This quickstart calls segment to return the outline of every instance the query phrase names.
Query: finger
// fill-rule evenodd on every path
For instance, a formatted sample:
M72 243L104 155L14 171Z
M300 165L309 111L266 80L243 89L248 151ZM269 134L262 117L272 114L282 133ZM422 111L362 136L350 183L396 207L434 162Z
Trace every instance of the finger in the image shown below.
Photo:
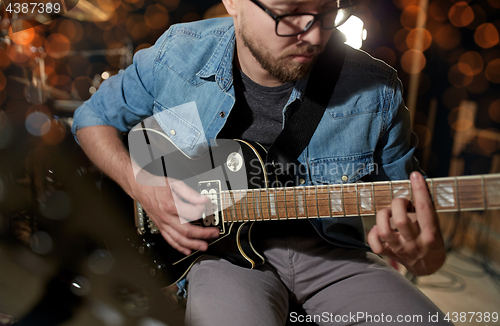
M396 231L391 228L390 223L390 219L392 215L391 208L387 208L378 212L376 216L376 224L378 228L378 233L380 237L392 247L395 248L400 246L399 235Z
M437 220L433 203L428 190L427 185L422 175L418 172L412 172L410 177L413 195L414 195L414 205L416 213L417 219L421 232L425 233L430 232L434 233L438 229Z
M182 221L185 220L191 221L195 221L202 218L202 215L206 208L206 203L200 204L195 205L191 203L183 201L181 197L175 192L173 191L172 196L176 210L176 213Z
M418 236L418 224L413 222L409 217L408 213L409 201L403 198L396 198L391 202L392 214L392 219L395 226L403 238L407 241L411 241L415 240Z
M165 230L175 243L173 244L181 248L181 252L186 253L191 250L207 251L208 247L208 243L200 238L194 238L190 236L193 232L189 231L187 233L183 233L173 228L170 228ZM187 225L190 226L192 225Z
M381 255L388 255L393 253L387 245L386 247L386 243L382 241L379 234L377 225L374 225L370 231L367 236L367 240L369 245L374 253Z
M187 223L188 224L180 224L173 226L176 231L184 236L184 237L192 239L210 239L217 238L220 234L219 228L213 227L204 227Z
M172 247L173 248L182 253L186 255L189 255L191 252L191 250L182 246L176 241L170 235L167 231L163 230L160 231L163 237Z
M181 181L177 180L171 180L170 178L169 183L172 191L179 195L179 197L186 201L196 205L197 204L204 204L209 202L209 198L200 194L195 190L190 187L185 183Z

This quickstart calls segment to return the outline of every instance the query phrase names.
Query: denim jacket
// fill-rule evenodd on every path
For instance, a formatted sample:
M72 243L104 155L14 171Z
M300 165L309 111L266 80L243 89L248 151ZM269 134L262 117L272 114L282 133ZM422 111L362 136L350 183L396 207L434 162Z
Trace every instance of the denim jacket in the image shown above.
M179 147L194 152L199 145L217 137L228 117L235 102L232 71L235 46L235 33L232 18L218 18L191 23L174 25L159 38L154 46L135 53L133 64L120 74L113 76L104 82L98 91L75 112L72 130L94 125L110 125L125 133L142 120L153 115L165 131L175 130L170 135L171 141ZM306 168L304 185L340 184L367 181L407 179L410 172L419 169L417 160L413 156L417 140L411 129L410 117L402 98L402 87L395 70L364 52L347 47L345 61L336 88L322 119L309 144L298 159ZM319 235L331 243L342 247L369 249L365 242L362 220L358 217L350 218L324 218L311 220ZM287 109L303 97L307 82L307 78L297 81L287 104L282 111L285 123ZM183 105L193 101L196 105L194 110L192 105Z

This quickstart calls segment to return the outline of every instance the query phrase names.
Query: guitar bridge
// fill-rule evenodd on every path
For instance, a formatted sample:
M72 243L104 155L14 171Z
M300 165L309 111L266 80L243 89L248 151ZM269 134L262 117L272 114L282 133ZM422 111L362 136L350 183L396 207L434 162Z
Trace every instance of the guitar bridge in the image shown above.
M158 234L159 230L155 223L154 223L142 207L142 206L139 202L135 201L134 200L135 216L135 222L138 234L140 235L144 235L147 231L148 228L150 232L152 234Z

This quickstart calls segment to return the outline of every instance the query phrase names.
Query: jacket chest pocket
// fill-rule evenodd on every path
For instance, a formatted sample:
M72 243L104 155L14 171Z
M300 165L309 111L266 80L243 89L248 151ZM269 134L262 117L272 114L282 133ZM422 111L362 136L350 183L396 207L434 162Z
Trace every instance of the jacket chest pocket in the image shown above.
M373 158L373 153L369 153L353 154L352 155L340 156L316 159L310 161L310 175L315 183L324 184L340 184L356 182L361 178L375 170Z

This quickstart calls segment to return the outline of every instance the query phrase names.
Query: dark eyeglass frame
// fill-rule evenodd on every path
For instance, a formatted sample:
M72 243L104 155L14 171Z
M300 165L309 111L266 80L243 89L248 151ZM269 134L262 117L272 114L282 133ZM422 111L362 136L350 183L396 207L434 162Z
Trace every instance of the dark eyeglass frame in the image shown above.
M336 24L332 27L325 28L323 25L323 17L335 11L348 8L353 9L355 5L353 0L337 0L337 8L332 9L325 12L316 14L310 13L299 13L279 15L274 14L273 12L259 1L257 0L250 0L270 16L276 23L275 32L277 36L284 37L289 37L298 35L308 31L312 25L313 26L316 21L320 21L322 29L331 30L336 28L343 24L351 15L350 14L346 17L338 24ZM293 34L281 35L278 32L278 25L280 21L287 17L294 16L302 16L304 15L313 16L313 18L305 27L302 31Z

